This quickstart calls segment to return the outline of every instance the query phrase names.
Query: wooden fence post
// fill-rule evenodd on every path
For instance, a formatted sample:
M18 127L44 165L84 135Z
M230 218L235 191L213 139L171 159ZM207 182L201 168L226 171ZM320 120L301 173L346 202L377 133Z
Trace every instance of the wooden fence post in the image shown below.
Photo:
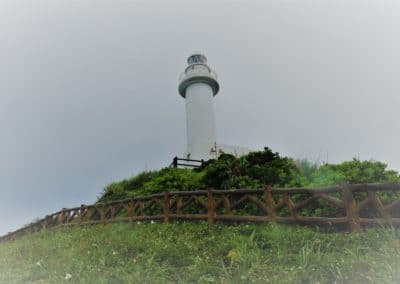
M385 221L387 223L391 225L391 218L390 214L386 211L381 201L377 195L376 192L372 191L368 191L368 198L370 202L375 208L381 216Z
M99 211L100 219L101 222L104 226L106 223L106 218L105 213L106 209L104 204L100 204L99 208L98 206L97 209L98 213Z
M67 225L69 222L70 214L71 214L69 210L67 208L65 211L64 217L64 221Z
M212 190L209 189L208 192L208 207L207 205L208 213L208 220L209 224L215 224L215 219L216 215L215 208L215 200L213 195Z
M163 207L164 214L164 223L170 223L170 217L169 219L170 211L170 201L169 194L168 190L165 190L164 195L164 209Z
M359 222L359 218L357 210L357 205L352 191L349 183L345 182L340 185L342 192L343 201L345 206L347 221L349 225L349 229L353 232L355 232L360 231L361 227Z
M145 203L144 202L146 201L141 200L137 202L139 202L140 214L140 216L145 216L145 212L144 211L145 207Z
M227 196L223 193L222 192L221 196L223 204L225 210L224 214L227 215L232 215L231 206L230 202Z
M133 222L134 220L135 202L134 197L133 195L130 201L128 213L130 218L130 221Z
M283 199L284 199L288 207L288 210L291 217L293 217L293 218L295 221L298 217L297 211L295 205L292 200L289 194L288 193L284 193L283 195Z
M57 219L58 217L58 221L60 225L63 223L63 208L62 211L58 214Z
M66 215L66 208L62 208L62 211L59 216L59 220L61 225L64 224Z
M269 217L271 221L276 221L275 202L273 197L272 190L271 186L267 186L264 190L264 194L266 205L268 217Z
M46 228L51 227L54 225L52 222L53 221L53 217L49 215L47 215L46 218Z
M46 215L45 222L45 228L51 227L53 225L51 221L52 221L52 217L50 215Z
M117 212L116 206L119 206L117 205L113 205L115 204L111 205L110 210L110 220L114 220L116 215L116 210Z
M83 204L81 204L81 207L79 211L79 217L78 224L81 225L83 223L86 212L87 214L86 210L86 206Z
M176 201L177 215L182 215L183 213L182 207L183 207L182 197L178 195L176 195Z
M42 227L42 229L46 229L47 227L47 222L49 218L49 215L46 215L43 219L41 223Z
M96 212L96 209L92 206L88 207L86 207L86 211L85 218L88 223L90 223L95 220L93 218Z

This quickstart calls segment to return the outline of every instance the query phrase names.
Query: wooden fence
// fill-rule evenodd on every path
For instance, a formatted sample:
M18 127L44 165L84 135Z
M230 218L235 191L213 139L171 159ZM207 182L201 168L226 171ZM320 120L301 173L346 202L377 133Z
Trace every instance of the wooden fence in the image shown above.
M400 183L382 184L358 184L352 185L345 183L338 186L316 189L299 188L283 189L276 189L269 187L263 189L207 190L167 192L123 200L65 209L47 216L16 231L1 237L0 241L10 240L27 233L39 231L44 228L73 225L100 224L106 224L112 222L131 222L156 220L167 223L173 220L205 220L212 224L218 221L249 222L266 222L293 223L313 225L345 226L351 231L359 231L363 225L372 225L387 224L395 226L400 225Z
M204 164L204 160L200 160L184 158L180 158L176 156L173 159L172 163L169 166L169 168L178 168L182 167L189 168L199 168Z

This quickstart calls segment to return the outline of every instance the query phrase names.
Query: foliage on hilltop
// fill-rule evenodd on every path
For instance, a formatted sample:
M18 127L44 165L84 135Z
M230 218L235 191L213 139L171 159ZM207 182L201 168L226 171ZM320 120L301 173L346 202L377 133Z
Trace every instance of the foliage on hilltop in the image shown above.
M225 189L232 188L259 188L268 184L280 187L300 186L299 171L292 158L282 157L277 153L272 152L269 148L265 148L264 151L252 152L247 155L238 158L232 155L224 154L220 156L217 160L211 160L205 163L203 167L198 170L204 173L203 183L208 187Z
M134 177L110 184L104 190L99 202L114 200L162 192L166 190L172 191L204 189L208 188L223 189L246 188L261 188L267 185L283 188L292 187L318 187L334 185L344 181L355 183L391 182L400 181L399 172L387 169L387 164L377 161L369 160L363 161L355 159L337 164L324 164L320 165L304 160L297 160L287 157L282 157L277 153L265 147L264 151L253 152L241 157L223 154L217 159L213 159L206 162L198 169L178 169L164 168L158 171L143 172Z
M319 166L312 164L305 160L297 161L297 165L300 171L303 180L302 183L303 186L316 187L334 185L344 181L354 184L359 183L372 183L395 182L400 181L399 173L393 170L388 170L386 164L378 161L366 160L365 162L355 158L350 161L346 161L339 164L324 164Z

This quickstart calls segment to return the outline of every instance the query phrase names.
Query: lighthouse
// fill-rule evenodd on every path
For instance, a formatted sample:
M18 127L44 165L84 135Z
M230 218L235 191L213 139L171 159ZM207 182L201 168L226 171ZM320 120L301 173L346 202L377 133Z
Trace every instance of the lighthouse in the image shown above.
M179 83L178 90L180 95L185 99L186 107L186 122L187 146L185 158L191 160L206 160L218 158L223 153L233 155L237 157L250 153L250 149L243 147L217 143L216 134L216 129L215 116L213 104L213 99L218 93L220 87L217 79L217 75L207 64L207 59L202 53L195 53L187 58L187 66L179 78Z
M188 57L187 62L188 65L180 77L178 90L180 95L185 99L186 107L187 147L185 157L191 159L207 160L212 158L216 158L217 154L216 139L216 129L215 116L213 104L213 97L219 92L219 85L216 74L207 64L207 59L203 54L195 53Z

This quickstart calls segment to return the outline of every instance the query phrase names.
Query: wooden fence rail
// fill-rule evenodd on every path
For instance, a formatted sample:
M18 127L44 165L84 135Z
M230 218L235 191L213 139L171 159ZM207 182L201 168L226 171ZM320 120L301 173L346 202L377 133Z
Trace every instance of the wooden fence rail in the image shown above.
M372 225L387 224L395 226L400 226L400 183L376 184L353 184L344 183L339 186L315 189L300 188L282 189L277 189L266 187L262 189L206 190L171 192L167 191L163 193L104 203L99 203L61 210L45 217L18 230L1 237L0 241L10 240L27 233L39 231L44 228L60 226L94 224L106 224L112 222L128 222L158 220L167 223L173 220L205 220L212 224L218 221L249 222L266 222L293 223L313 225L338 225L345 226L351 231L359 231L363 225Z

